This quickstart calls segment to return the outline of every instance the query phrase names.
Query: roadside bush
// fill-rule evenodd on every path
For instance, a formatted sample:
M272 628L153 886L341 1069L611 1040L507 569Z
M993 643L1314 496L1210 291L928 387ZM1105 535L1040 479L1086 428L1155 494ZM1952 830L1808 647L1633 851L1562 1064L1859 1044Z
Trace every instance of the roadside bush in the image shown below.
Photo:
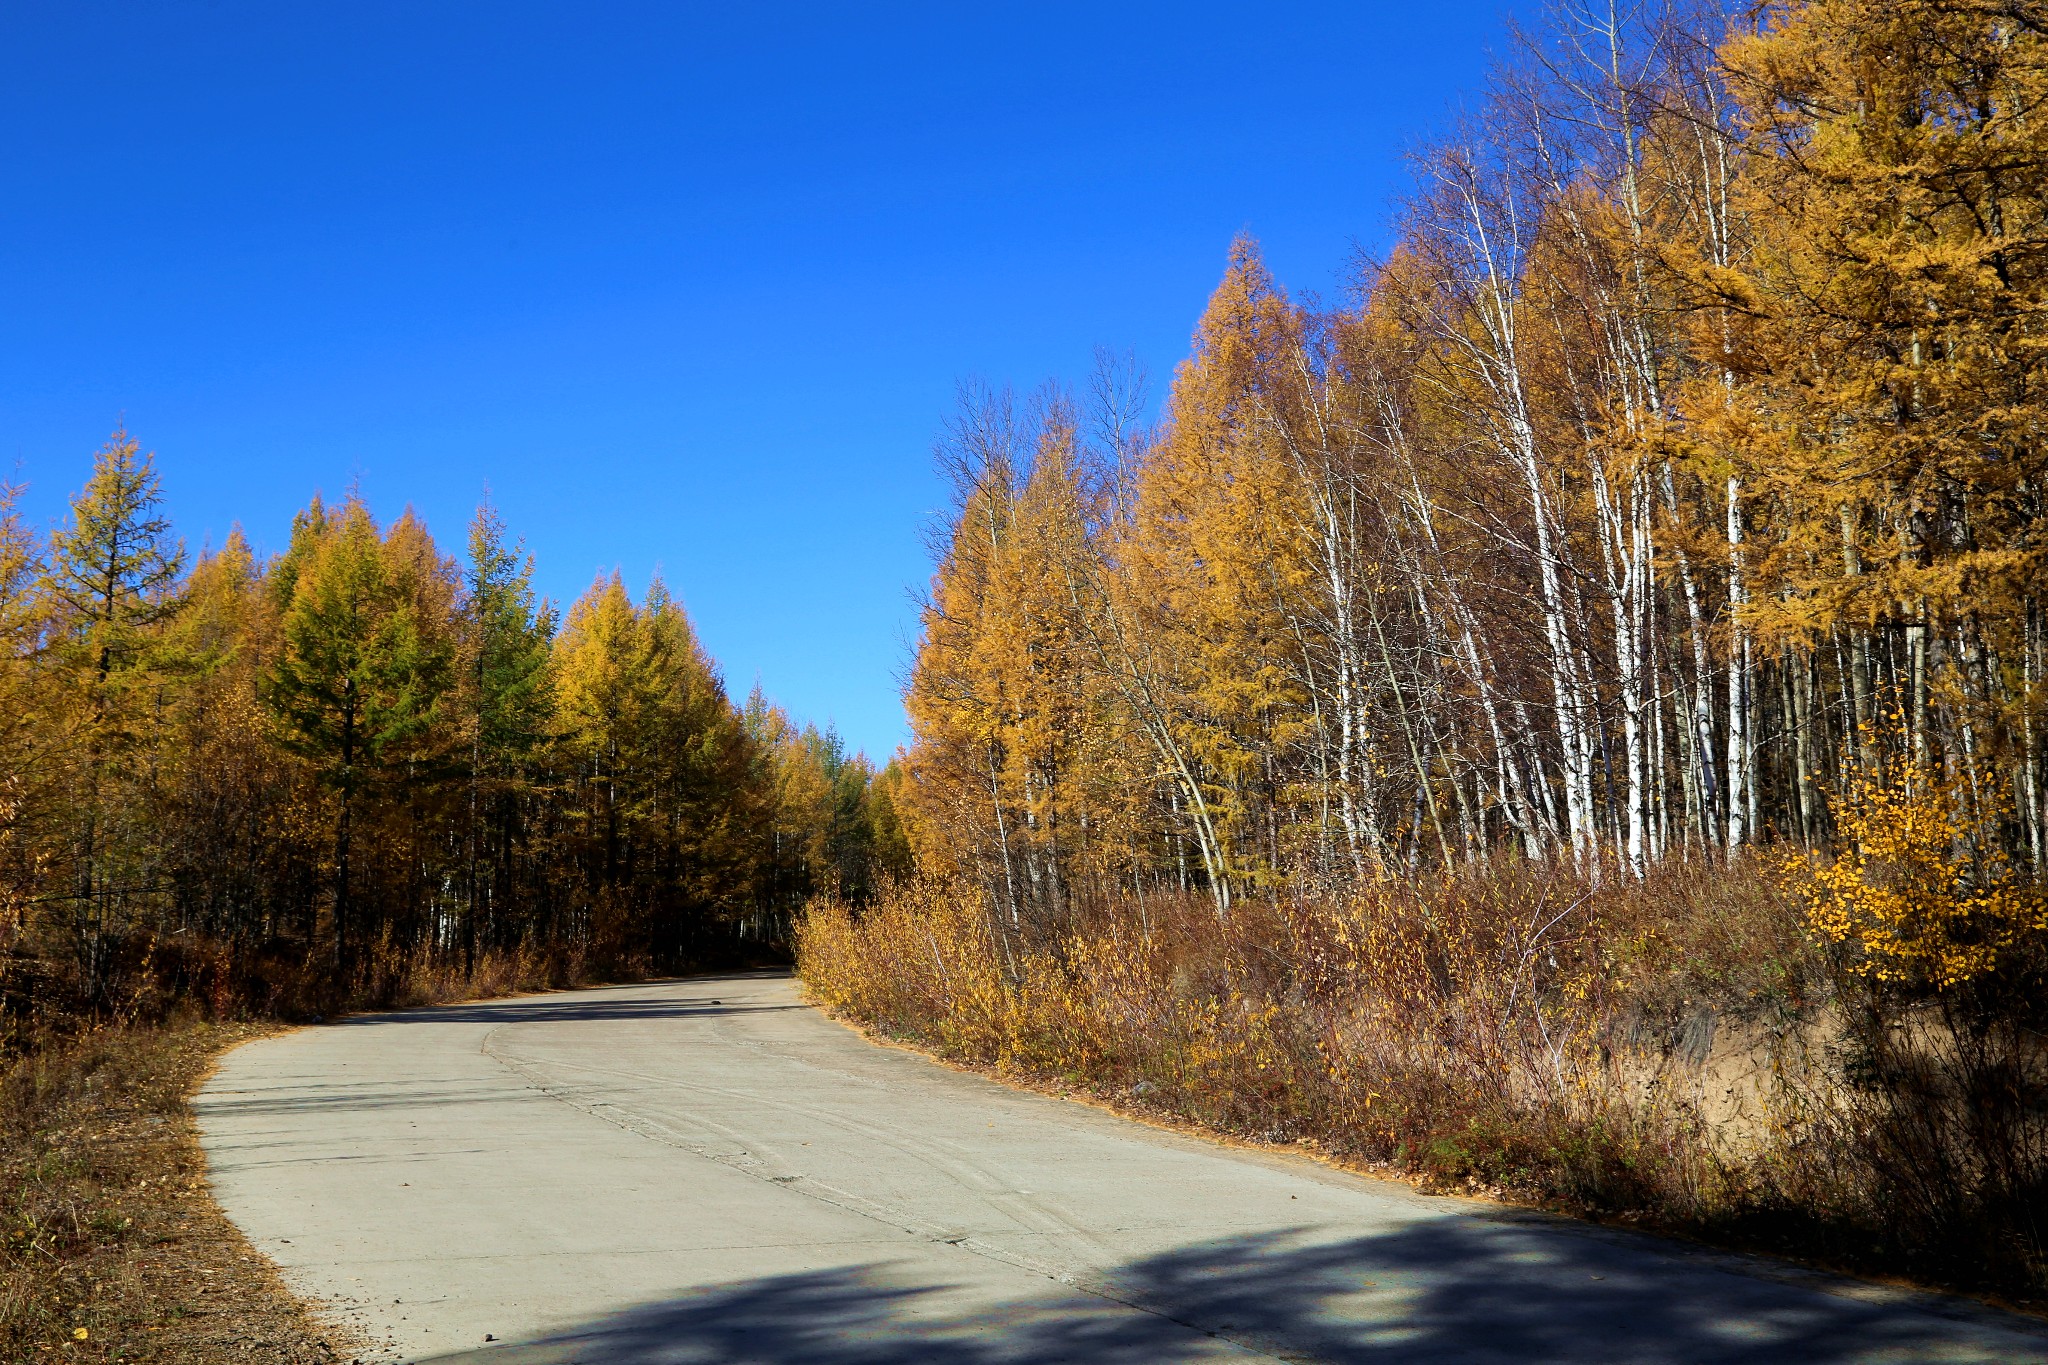
M1869 968L1872 938L1843 937L1827 894L1861 863L1665 867L1642 881L1504 859L1470 870L1242 904L1220 917L1208 897L1132 896L1081 906L1066 926L1032 935L993 916L971 890L933 880L904 885L862 910L828 899L813 903L795 929L798 970L816 999L839 1015L961 1061L1254 1140L1301 1142L1349 1161L1399 1170L1436 1189L1487 1190L1566 1209L2027 1298L2039 1285L2044 1152L2037 1002L2045 998L2030 929L2003 937L1995 967L1943 986L1897 982Z
M1883 1241L1886 1259L1927 1277L1982 1284L2025 1295L2048 1281L2048 949L2048 899L1986 830L2007 813L1985 804L1963 779L1896 755L1857 779L1839 814L1841 852L1831 860L1791 862L1788 875L1826 952L1838 1033L1823 1066L1800 1078L1803 1150L1813 1181Z
M1673 1038L1698 1014L1785 1015L1812 963L1774 884L1747 868L1726 879L1674 868L1645 883L1591 884L1552 867L1508 862L1416 882L1367 884L1341 899L1304 897L1248 903L1219 918L1208 898L1151 896L1092 905L1069 930L1036 943L1000 931L972 894L934 881L909 885L860 912L830 900L814 904L796 928L798 971L825 1006L888 1033L1006 1073L1060 1081L1252 1138L1312 1141L1347 1157L1395 1163L1441 1182L1492 1186L1611 1213L1695 1209L1728 1179Z

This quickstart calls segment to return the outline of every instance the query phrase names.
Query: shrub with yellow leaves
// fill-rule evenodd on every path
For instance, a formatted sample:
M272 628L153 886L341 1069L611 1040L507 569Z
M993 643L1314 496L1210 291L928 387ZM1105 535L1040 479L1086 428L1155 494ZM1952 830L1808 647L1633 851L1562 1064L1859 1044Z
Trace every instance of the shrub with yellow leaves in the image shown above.
M1897 754L1855 777L1838 817L1841 851L1829 861L1792 857L1786 863L1794 891L1805 904L1808 926L1845 953L1847 969L1871 981L1897 987L1945 992L1998 971L2002 957L2048 930L2048 901L2038 884L2012 865L1999 840L1986 837L1991 818L1963 780Z
M2048 1049L2041 1045L2048 1012L2048 898L2038 880L2008 857L1998 826L2011 815L1969 775L1919 761L1896 727L1866 746L1884 754L1856 774L1837 810L1837 849L1830 858L1790 857L1783 864L1785 889L1803 905L1805 926L1827 953L1832 974L1822 1026L1829 1063L1805 1086L1797 1135L1807 1204L1848 1210L1889 1244L1888 1257L1918 1273L2038 1293L2048 1277Z

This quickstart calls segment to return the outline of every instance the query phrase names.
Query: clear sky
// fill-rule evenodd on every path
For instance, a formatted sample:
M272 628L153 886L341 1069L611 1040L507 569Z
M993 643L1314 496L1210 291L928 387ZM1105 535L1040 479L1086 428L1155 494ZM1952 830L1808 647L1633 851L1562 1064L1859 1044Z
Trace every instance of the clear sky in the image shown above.
M960 379L1079 381L1097 344L1132 350L1164 381L1239 230L1254 232L1286 284L1328 294L1341 286L1354 245L1381 246L1407 149L1441 125L1500 43L1502 3L1476 2L836 5L280 3L67 0L0 7L0 469L14 465L38 520L55 517L117 422L158 454L174 515L195 548L242 524L259 549L281 549L294 509L357 482L381 517L413 504L451 551L486 485L558 600L617 566L637 594L657 567L683 599L737 694L753 685L880 757L906 737L897 690L916 622L909 595L930 573L918 531L941 502L929 450Z

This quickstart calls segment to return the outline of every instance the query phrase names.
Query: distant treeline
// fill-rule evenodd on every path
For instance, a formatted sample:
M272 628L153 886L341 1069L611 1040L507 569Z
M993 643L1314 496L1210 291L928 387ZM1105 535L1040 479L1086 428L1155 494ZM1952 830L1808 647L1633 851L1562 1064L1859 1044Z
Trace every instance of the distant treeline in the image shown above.
M531 561L489 508L478 511L460 558L445 555L411 512L381 528L358 497L302 510L283 554L260 560L237 529L217 551L190 558L165 514L154 459L117 432L60 526L43 538L18 515L16 489L0 492L0 981L11 1026L51 1012L116 1004L144 988L314 1002L359 996L367 979L426 959L467 971L481 954L516 952L643 970L773 951L790 909L824 889L859 899L909 861L892 802L896 778L754 695L736 706L681 606L658 581L636 604L616 575L596 582L564 614L534 597Z

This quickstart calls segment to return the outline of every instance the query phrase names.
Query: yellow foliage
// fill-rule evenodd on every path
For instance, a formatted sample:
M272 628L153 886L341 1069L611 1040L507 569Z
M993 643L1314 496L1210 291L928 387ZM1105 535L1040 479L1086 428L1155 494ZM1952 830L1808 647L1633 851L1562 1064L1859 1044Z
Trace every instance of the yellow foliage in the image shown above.
M1967 788L1930 766L1895 757L1852 780L1850 797L1838 816L1845 851L1828 862L1787 861L1794 885L1804 901L1809 925L1824 938L1851 951L1851 969L1874 981L1946 991L1994 972L2003 956L2025 939L2048 930L2048 897L2016 868L1996 843L1983 837L1985 820L1972 816Z

